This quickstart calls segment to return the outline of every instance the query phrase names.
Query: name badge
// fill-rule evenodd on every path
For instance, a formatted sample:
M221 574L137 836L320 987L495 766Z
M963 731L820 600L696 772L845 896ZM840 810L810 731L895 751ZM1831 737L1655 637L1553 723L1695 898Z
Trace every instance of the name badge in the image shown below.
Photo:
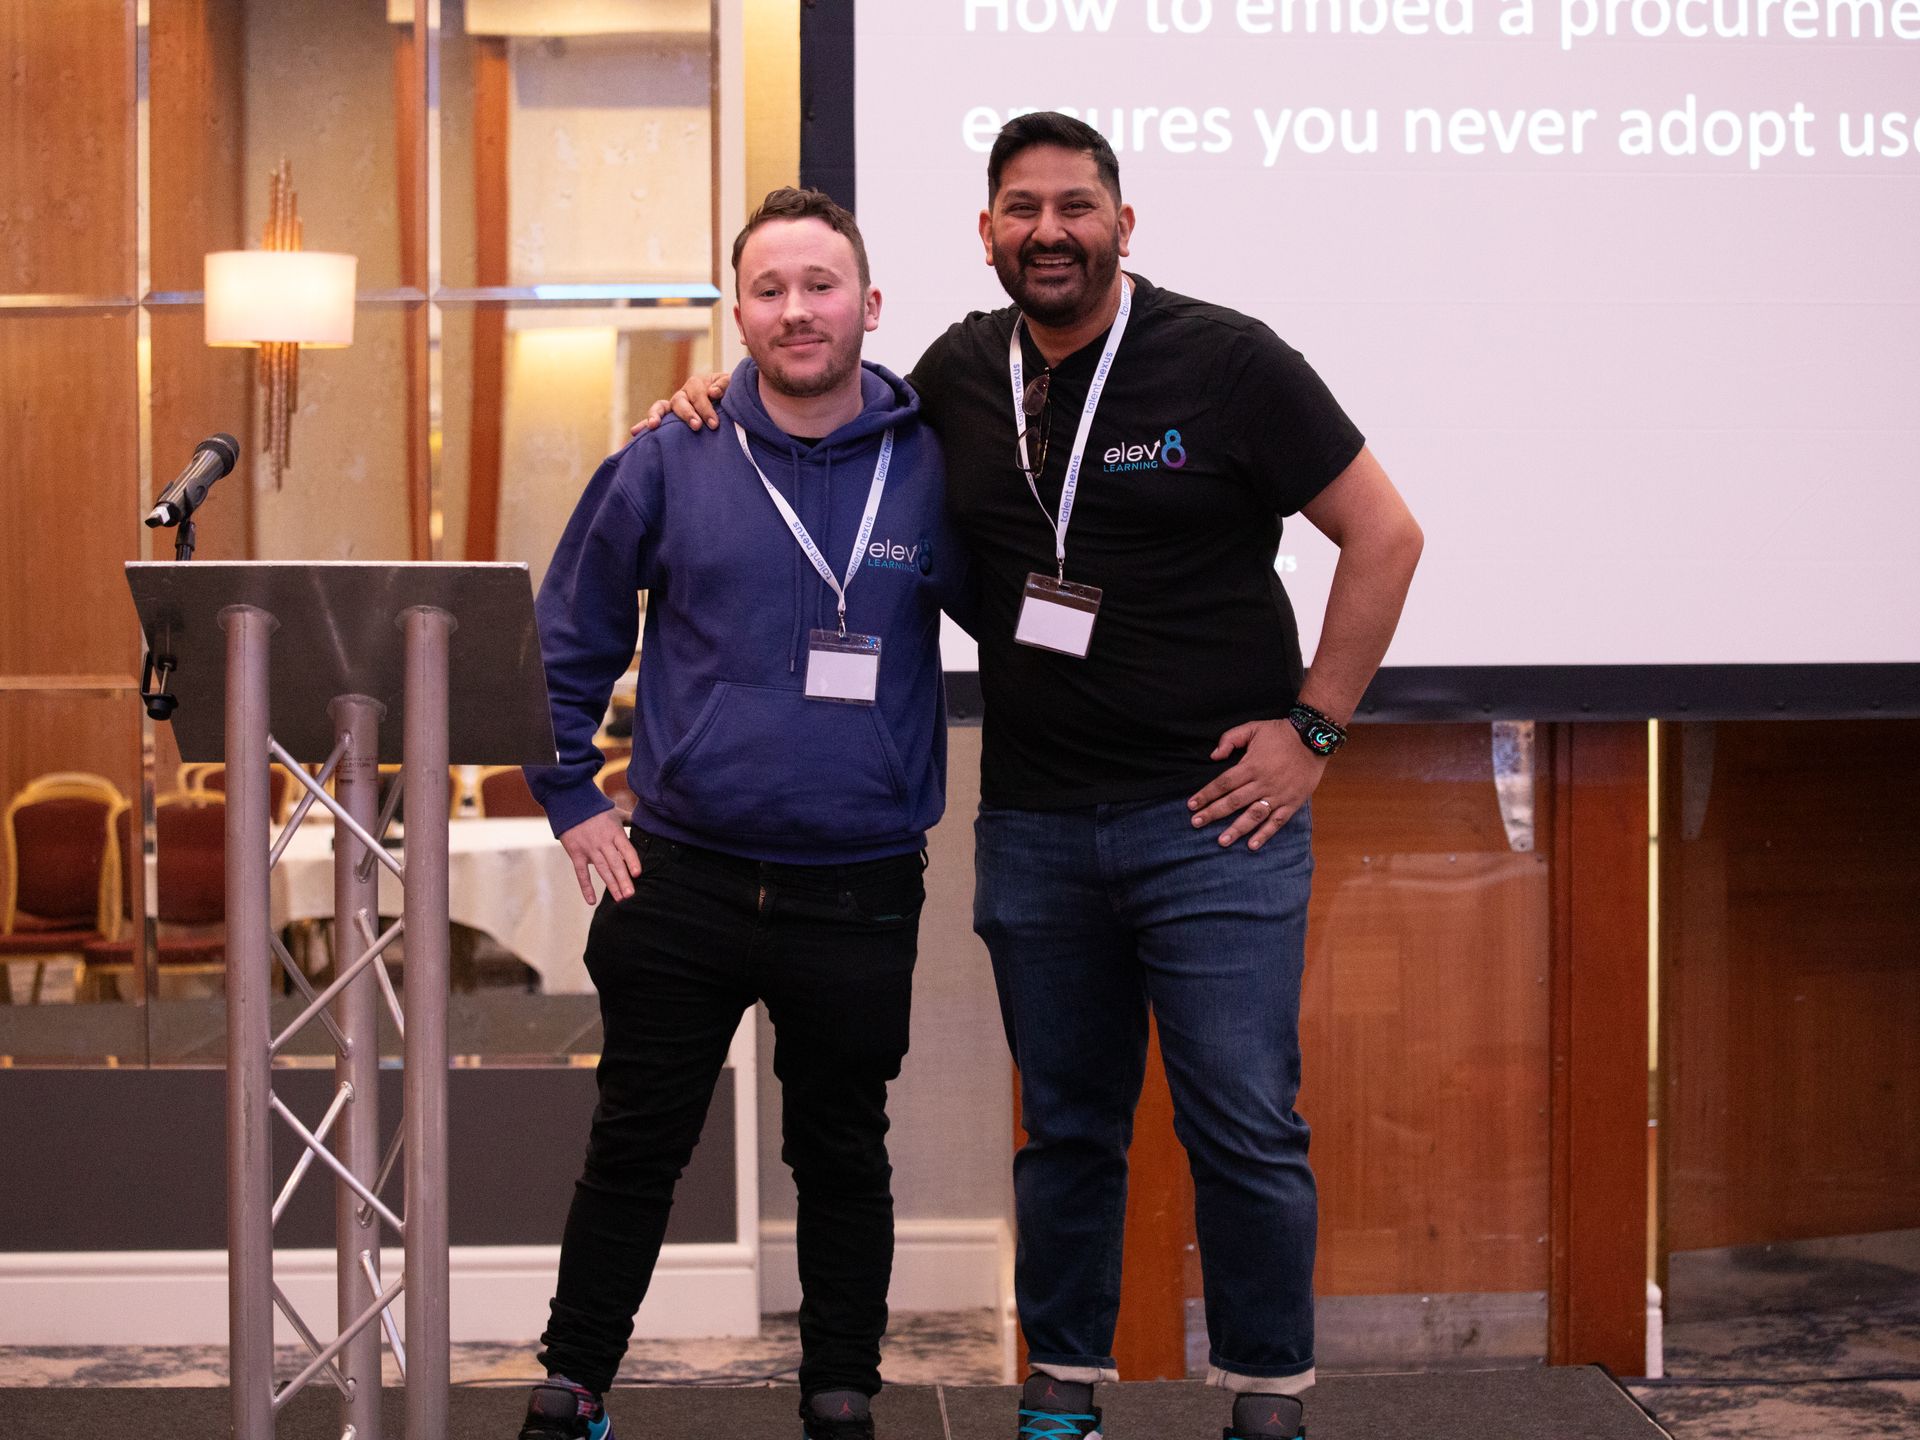
M848 633L843 637L836 630L812 629L809 635L809 651L804 694L811 699L849 704L872 705L876 703L881 636Z
M1028 578L1014 639L1019 643L1084 659L1103 594L1100 588L1066 582L1035 571Z

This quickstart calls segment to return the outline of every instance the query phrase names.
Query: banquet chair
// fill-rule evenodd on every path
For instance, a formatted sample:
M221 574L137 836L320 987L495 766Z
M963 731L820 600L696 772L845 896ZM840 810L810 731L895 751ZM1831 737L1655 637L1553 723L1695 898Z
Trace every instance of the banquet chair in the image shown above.
M159 925L154 961L162 975L224 975L225 869L225 800L217 794L179 792L156 800L156 909ZM108 998L103 980L132 973L134 949L131 861L122 867L121 906L127 921L116 938L95 940L83 947L84 968L78 992L90 998ZM123 807L115 817L115 840L120 854L136 858L142 851L134 836L132 807Z
M218 762L204 762L199 764L182 766L182 790L187 795L225 796L225 765ZM269 768L269 815L272 823L279 824L285 821L292 807L294 786L291 778L282 766L274 762Z
M596 783L602 792L615 803L616 808L623 820L631 816L636 800L628 779L628 758L621 757L608 759L596 777Z
M477 786L480 815L487 818L514 817L544 817L545 811L534 798L520 766L483 766Z
M178 766L176 772L176 785L178 790L189 793L199 792L205 789L205 778L209 771L224 768L221 761L183 761Z
M467 785L462 773L464 767L449 765L449 819L457 819L461 815L463 802L467 797ZM385 801L388 788L403 773L403 766L393 763L383 763L378 766L381 800ZM329 787L331 794L331 781Z
M113 932L121 866L114 842L113 815L128 802L110 779L78 771L60 771L33 779L6 806L7 883L5 909L0 911L0 963L22 959L34 961L32 1001L38 1003L48 964L56 960L79 960L87 941L107 939ZM8 979L7 998L12 999L12 982Z

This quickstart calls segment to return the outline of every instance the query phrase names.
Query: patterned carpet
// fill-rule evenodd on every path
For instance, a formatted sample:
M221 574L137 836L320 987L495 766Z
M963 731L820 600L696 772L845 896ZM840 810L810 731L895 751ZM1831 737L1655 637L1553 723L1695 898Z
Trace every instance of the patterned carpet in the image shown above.
M1909 1440L1920 1435L1920 1230L1765 1247L1747 1247L1674 1256L1671 1263L1666 1326L1666 1382L1657 1386L1629 1382L1629 1389L1677 1440ZM1886 1383L1859 1377L1906 1376Z
M155 1386L199 1387L226 1384L226 1346L181 1347L0 1347L0 1387ZM619 1377L622 1385L651 1383L740 1385L792 1379L800 1357L796 1315L767 1315L757 1338L634 1342ZM1003 1382L1000 1334L992 1310L910 1313L895 1316L883 1348L882 1377L892 1384L996 1385ZM540 1379L533 1346L513 1344L460 1344L452 1347L452 1376L455 1384L516 1386ZM307 1358L298 1346L279 1351L277 1373L291 1377ZM398 1381L389 1355L384 1358L388 1383Z

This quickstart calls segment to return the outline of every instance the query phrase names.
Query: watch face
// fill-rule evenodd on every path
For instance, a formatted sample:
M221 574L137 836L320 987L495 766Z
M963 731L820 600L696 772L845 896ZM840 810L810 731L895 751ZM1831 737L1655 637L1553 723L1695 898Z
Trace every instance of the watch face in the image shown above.
M1289 715L1289 720L1303 741L1315 754L1325 758L1337 751L1346 740L1345 732L1331 721L1311 711L1310 707L1300 706Z

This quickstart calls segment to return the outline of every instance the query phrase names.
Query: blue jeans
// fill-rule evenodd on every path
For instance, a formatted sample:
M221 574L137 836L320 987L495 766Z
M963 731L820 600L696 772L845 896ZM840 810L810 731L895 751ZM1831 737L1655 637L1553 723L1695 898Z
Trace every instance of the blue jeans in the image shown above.
M975 928L990 950L1006 1032L1020 1073L1022 1118L1029 1136L1014 1165L1018 1239L1015 1294L1033 1364L1109 1370L1120 1293L1128 1147L1144 1074L1149 1006L1156 1019L1181 1142L1193 1175L1212 1365L1226 1377L1302 1377L1313 1368L1313 1272L1318 1211L1305 1123L1293 1109L1300 1079L1298 1020L1312 861L1310 811L1305 807L1258 852L1216 843L1223 824L1195 830L1182 798L1058 811L981 808L976 824Z

